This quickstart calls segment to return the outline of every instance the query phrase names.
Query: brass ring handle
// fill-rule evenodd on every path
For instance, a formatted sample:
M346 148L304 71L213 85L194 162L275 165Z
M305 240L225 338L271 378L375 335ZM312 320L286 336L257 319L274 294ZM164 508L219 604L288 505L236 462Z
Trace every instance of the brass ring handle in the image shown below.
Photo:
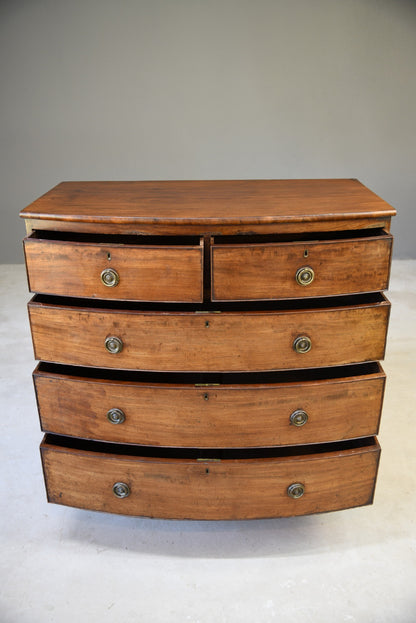
M118 285L119 281L119 276L116 270L115 270L111 268L107 268L101 272L101 280L104 285L108 287L114 287Z
M306 424L308 420L308 416L306 412L305 411L301 409L296 409L290 416L290 424L296 426L296 427L300 427Z
M298 269L295 276L297 283L302 286L306 286L312 283L314 279L315 275L314 271L310 266L305 266Z
M305 486L301 483L293 483L287 488L287 492L288 496L294 499L298 499L304 495L305 491Z
M128 497L130 494L130 490L129 486L125 483L121 482L117 482L113 485L112 490L115 496L120 499Z
M107 418L110 423L115 424L120 424L124 422L125 420L125 415L123 411L121 409L117 408L111 408L107 413Z
M299 336L294 340L293 345L293 347L296 352L301 354L306 353L310 351L312 346L311 339L307 336Z
M122 351L123 347L123 341L118 337L114 336L110 336L105 339L105 347L109 353L114 354L120 353Z

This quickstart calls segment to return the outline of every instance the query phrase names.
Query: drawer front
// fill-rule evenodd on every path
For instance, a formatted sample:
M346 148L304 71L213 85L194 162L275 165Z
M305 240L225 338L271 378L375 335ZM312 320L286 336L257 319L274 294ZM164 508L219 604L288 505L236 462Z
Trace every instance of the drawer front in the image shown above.
M380 236L358 239L259 244L221 244L218 238L212 248L212 299L219 301L256 299L260 300L328 296L385 290L388 286L392 243L392 236L388 234Z
M173 458L155 458L127 456L55 446L47 438L41 447L48 498L51 502L88 509L130 515L182 519L232 519L282 517L336 510L372 503L379 456L379 446L375 440L363 447L316 454L253 459L208 461ZM304 493L297 499L288 496L288 489L295 484L302 484ZM126 498L117 498L112 489L116 483L123 483L117 490L128 494Z
M189 312L148 312L47 305L35 302L28 303L36 359L64 364L110 368L167 371L249 371L329 366L383 359L389 311L389 303L384 299L383 303L319 309L271 312L231 312L200 314ZM294 347L303 348L308 339L311 345L309 352L297 352ZM106 349L114 347L117 341L120 352L112 353Z
M144 245L103 243L99 244L31 238L26 238L24 244L30 291L39 293L79 297L86 297L111 300L133 300L179 302L201 302L203 298L203 248L201 244L192 246L179 245L149 246Z
M46 432L98 440L156 446L213 448L254 447L318 443L373 435L377 433L384 388L384 372L374 374L298 382L245 385L197 386L193 385L104 380L35 372L34 377L42 429Z

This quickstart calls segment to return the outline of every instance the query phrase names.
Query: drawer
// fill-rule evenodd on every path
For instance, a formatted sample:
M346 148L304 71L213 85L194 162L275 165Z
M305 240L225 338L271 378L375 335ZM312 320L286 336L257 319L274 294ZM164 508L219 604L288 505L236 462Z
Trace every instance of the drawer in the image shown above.
M109 300L126 300L184 302L201 302L203 298L203 246L201 238L195 237L107 236L50 232L36 232L24 240L24 245L29 285L32 292L67 296L95 298Z
M121 303L108 304L96 302L94 306L85 307L86 301L37 295L28 303L35 357L44 361L76 365L110 368L167 371L249 371L328 366L378 360L383 358L390 305L382 294L325 299L325 304L320 300L265 304L219 304L202 313L198 307L174 305L157 306Z
M373 230L373 235L363 232L345 232L326 234L315 234L296 239L288 240L288 236L238 237L215 237L211 250L211 274L212 300L223 301L230 300L275 299L332 296L365 292L382 291L388 287L392 245L392 236L381 230Z
M343 509L372 503L380 450L376 438L367 438L351 442L318 445L312 450L310 446L275 450L215 451L175 450L115 445L46 435L41 448L48 501L86 509L139 516L179 519L240 519L290 516ZM301 497L290 497L290 493Z
M204 384L196 374L161 374L109 371L41 363L33 374L42 429L46 432L95 440L157 446L213 448L271 446L317 443L369 436L377 434L383 398L385 375L378 363L306 371L254 374L241 374L205 375Z

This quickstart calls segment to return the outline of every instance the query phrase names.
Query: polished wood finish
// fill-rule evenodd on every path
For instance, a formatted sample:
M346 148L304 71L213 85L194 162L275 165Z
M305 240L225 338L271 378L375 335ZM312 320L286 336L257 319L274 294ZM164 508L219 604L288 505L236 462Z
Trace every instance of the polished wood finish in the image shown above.
M65 240L52 240L35 237L25 239L24 244L30 291L35 292L67 296L108 299L179 302L201 302L203 298L203 245L150 245L138 240L138 244L120 244L104 241L91 243ZM120 279L116 287L108 287L102 283L100 275L107 267L116 270Z
M316 380L280 381L247 384L196 385L181 383L167 383L165 378L157 382L91 378L36 370L34 377L42 431L99 440L155 446L221 448L290 445L327 442L377 434L383 398L385 374L380 370L368 374L330 378ZM290 423L290 416L296 409L303 409L308 415L308 422L300 428ZM124 422L116 425L109 422L105 414L114 407L122 410L126 418Z
M35 356L41 362L33 375L42 429L47 433L41 447L48 501L86 509L149 517L204 519L239 519L295 516L359 506L372 503L380 450L374 435L378 430L386 376L376 360L383 359L390 304L380 292L387 288L391 256L390 221L396 210L356 180L270 180L102 182L62 182L22 211L29 237L25 241L29 286L36 294L28 305ZM301 266L310 266L316 275L310 286L297 286L294 275ZM100 274L106 267L117 271L120 281L114 288L101 285ZM310 352L295 353L294 341L302 335L311 340ZM106 351L105 340L119 338L124 348L117 355ZM119 500L112 491L116 482L126 482L131 494ZM122 409L125 420L115 425L107 419L109 409ZM287 487L301 482L306 492L298 499L290 498ZM308 413L305 425L295 426L290 416L300 410Z
M104 235L124 234L129 235L153 235L157 229L159 235L202 235L206 236L217 235L272 234L276 232L290 234L298 234L301 226L302 232L340 231L370 229L377 228L390 231L390 217L382 217L354 218L350 217L345 219L329 220L324 223L317 221L308 221L300 226L298 221L291 221L275 223L246 223L213 225L208 222L204 223L186 223L181 225L174 223L159 223L156 228L154 223L140 223L140 227L133 223L128 222L118 223L103 222L97 223L92 223L80 221L70 221L54 220L50 218L41 219L29 218L25 219L26 230L29 236L33 231L46 230L59 232L94 233Z
M36 298L28 305L36 359L60 363L108 368L172 371L248 371L316 367L378 360L383 358L390 305L387 300L380 296L377 302L331 307L327 308L261 311L228 311L197 314L186 311L150 311L74 307L41 302ZM293 344L295 338L306 334L312 341L311 351L301 354L294 351ZM117 336L124 342L123 350L115 355L105 349L105 339L110 336ZM345 331L346 326L353 328L353 334Z
M391 256L392 235L383 234L366 238L352 238L345 240L304 241L271 243L265 242L258 243L242 242L238 244L221 244L221 236L216 240L211 248L212 256L212 299L217 301L236 300L258 300L328 296L385 290L388 286ZM311 267L314 272L314 280L308 285L299 285L296 280L297 270L305 266Z
M219 233L223 226L249 227L253 232L259 225L296 223L307 229L309 223L329 224L339 220L370 219L380 219L388 221L396 212L392 207L355 179L329 179L323 180L247 180L104 182L62 182L22 211L23 218L61 222L82 223L99 224L107 223L135 228L135 232L150 231L164 234L163 227L183 228L189 226L198 226L201 232Z
M228 459L218 461L114 455L101 452L57 446L45 439L41 447L44 471L49 501L70 506L127 515L180 519L244 519L294 516L342 509L372 503L380 450L376 441L371 439L362 447L319 453L297 454L295 448L292 455L253 459ZM130 496L117 500L112 491L113 483L126 482L130 489ZM305 493L300 499L293 499L287 496L287 487L298 482L305 486Z

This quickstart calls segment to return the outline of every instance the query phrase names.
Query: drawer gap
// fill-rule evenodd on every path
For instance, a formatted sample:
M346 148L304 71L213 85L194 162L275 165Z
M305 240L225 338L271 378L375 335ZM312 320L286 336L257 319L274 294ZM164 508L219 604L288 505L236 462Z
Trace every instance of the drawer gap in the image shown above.
M146 446L136 446L97 441L91 441L78 438L50 434L46 434L42 443L64 449L71 449L86 452L90 452L158 459L171 459L194 460L209 459L226 460L280 458L298 456L316 455L330 452L335 453L354 450L378 448L378 443L376 437L367 437L339 442L331 442L312 445L259 448L234 448L230 449L206 448L202 449L196 448L177 448Z
M82 243L127 245L148 246L201 246L201 236L165 236L139 235L109 234L99 234L41 230L36 230L27 238L39 240L45 240L61 242L75 242Z
M348 295L333 297L318 298L264 301L232 302L197 303L158 303L122 301L88 300L81 298L38 294L33 297L30 304L44 305L79 308L117 310L123 311L154 312L162 313L167 312L187 313L198 312L249 312L298 310L311 309L323 309L356 305L372 305L386 302L386 298L380 292L364 294Z
M375 228L371 229L331 231L307 232L298 232L295 234L255 234L214 236L214 244L227 245L263 244L272 243L311 241L339 240L350 239L360 239L374 237L391 236L388 232L382 228Z
M111 369L91 368L44 362L40 362L34 371L34 375L49 376L70 376L81 381L96 380L150 384L186 385L203 387L207 385L239 385L293 383L297 384L309 381L315 381L367 376L372 375L384 375L382 368L378 362L365 363L350 365L297 370L289 370L266 372L244 372L238 373L232 372L214 373L216 372L196 373L131 371Z

